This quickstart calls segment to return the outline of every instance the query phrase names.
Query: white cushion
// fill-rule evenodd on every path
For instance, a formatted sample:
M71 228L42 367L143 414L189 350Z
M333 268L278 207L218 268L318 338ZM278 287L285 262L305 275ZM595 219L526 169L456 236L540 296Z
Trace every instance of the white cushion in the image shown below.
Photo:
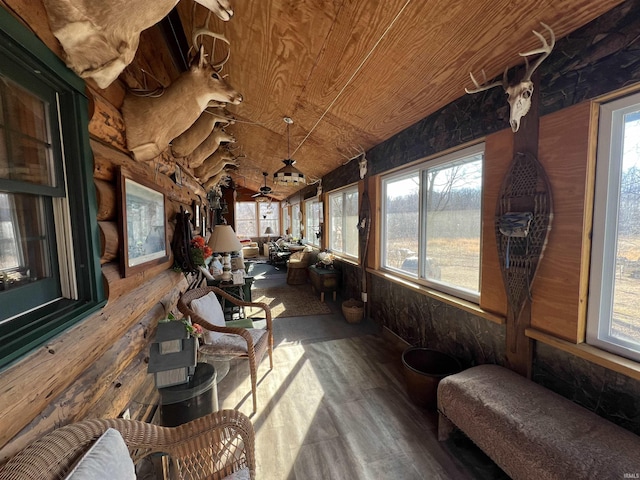
M89 449L83 456L69 474L64 478L67 480L109 480L118 479L125 480L136 480L135 468L124 439L116 429L108 428L105 432Z
M230 475L223 478L223 480L250 480L250 472L248 468L242 468L242 469L235 472Z
M225 327L225 320L223 311L219 300L214 292L209 292L207 295L191 301L190 308L197 314L210 323L217 326ZM211 343L224 334L210 331L205 331L204 340L205 338L205 343Z
M230 355L235 356L248 354L247 343L243 336L232 334L221 334L214 342L201 346L199 351L209 356L225 356ZM251 336L255 347L267 333L267 330L249 328L251 329L247 329Z

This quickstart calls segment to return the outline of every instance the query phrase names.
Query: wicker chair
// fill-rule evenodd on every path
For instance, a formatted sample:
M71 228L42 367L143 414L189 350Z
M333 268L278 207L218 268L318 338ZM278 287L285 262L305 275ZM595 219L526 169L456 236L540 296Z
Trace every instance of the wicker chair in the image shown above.
M116 419L90 419L67 425L51 432L26 447L0 468L0 480L43 480L64 478L78 460L108 428L116 429L123 437L134 463L151 454L167 453L172 463L173 478L184 479L207 479L220 480L244 468L249 470L250 479L255 479L255 435L253 427L248 417L237 410L221 410L176 427L163 427L134 420Z
M201 346L200 351L207 356L212 357L218 356L223 357L241 357L249 360L252 387L253 407L253 413L257 411L257 367L264 356L265 350L269 353L270 369L273 369L273 335L271 311L266 303L245 302L216 287L208 286L186 291L178 301L178 308L183 315L191 317L192 322L200 325L206 330L239 336L237 340L226 336L216 343ZM246 307L256 307L264 310L266 319L266 331L260 335L256 342L256 330L237 327L222 327L211 324L192 310L190 306L192 300L206 296L209 292L213 292L236 305Z
M305 284L308 278L307 269L311 260L312 255L311 252L305 251L300 251L292 254L287 262L287 284L294 285Z

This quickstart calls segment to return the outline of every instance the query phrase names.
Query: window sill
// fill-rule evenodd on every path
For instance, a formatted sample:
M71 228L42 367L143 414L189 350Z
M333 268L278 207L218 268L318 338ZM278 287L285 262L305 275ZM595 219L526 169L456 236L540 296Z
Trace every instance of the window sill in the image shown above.
M498 324L502 325L506 323L505 317L482 309L476 304L472 302L458 298L452 295L441 292L418 284L394 275L376 270L367 268L367 272L397 284L402 285L414 291L438 300L461 309L472 314Z
M524 332L528 337L559 349L593 363L627 376L636 380L640 380L640 365L639 363L602 350L590 345L584 343L576 344L560 339L546 333L528 327Z
M333 253L334 257L334 261L336 261L348 264L354 266L359 266L358 260L354 260L346 257L339 256Z

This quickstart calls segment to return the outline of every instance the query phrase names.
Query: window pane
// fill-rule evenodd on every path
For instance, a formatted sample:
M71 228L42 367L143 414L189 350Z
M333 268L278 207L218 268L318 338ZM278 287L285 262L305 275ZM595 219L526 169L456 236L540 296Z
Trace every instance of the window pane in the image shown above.
M282 211L283 227L285 234L291 234L291 219L289 214L289 210L287 206L283 206Z
M55 186L55 177L52 165L52 149L47 121L48 105L37 97L6 78L1 77L0 86L7 100L4 105L2 122L6 128L0 130L4 137L0 146L0 174L3 178L41 185ZM8 153L5 151L9 144Z
M384 183L384 231L382 252L384 260L384 266L399 269L410 274L418 275L418 263L417 254L419 247L420 208L419 203L419 173L415 172L407 176L389 180Z
M614 287L613 292L613 311L610 329L610 335L624 341L637 343L636 347L640 350L640 314L637 307L638 299L640 295L640 111L625 115L623 124L624 134L624 142L622 152L622 163L618 212L616 251L616 271L612 279Z
M478 155L463 161L427 170L425 183L426 209L426 237L423 266L425 278L437 280L450 285L464 288L475 292L479 291L481 210L482 156Z
M21 194L0 193L0 290L4 291L28 284L42 279L51 277L51 267L49 254L51 241L48 234L44 211L44 198L35 195Z
M341 193L335 193L329 195L329 249L338 252L343 252L343 233L342 229L343 225L343 197Z
M313 200L305 202L306 214L306 229L304 237L311 243L314 245L320 245L319 230L319 226L321 222L321 203L316 200Z
M301 238L301 215L300 204L293 204L292 207L292 230L291 232L292 238L295 242Z
M344 197L343 239L343 252L349 255L356 257L358 256L358 195L357 188L349 192L345 192Z
M330 250L355 257L358 257L358 231L357 227L358 219L358 193L357 186L331 193L329 196L329 238Z
M240 237L255 237L259 236L258 231L256 202L236 202L235 207L235 212L236 234Z
M258 203L259 207L259 216L260 214L259 223L259 236L267 236L266 231L267 227L271 227L272 233L268 235L271 237L276 237L280 236L279 227L279 204L274 202L265 202L263 203Z

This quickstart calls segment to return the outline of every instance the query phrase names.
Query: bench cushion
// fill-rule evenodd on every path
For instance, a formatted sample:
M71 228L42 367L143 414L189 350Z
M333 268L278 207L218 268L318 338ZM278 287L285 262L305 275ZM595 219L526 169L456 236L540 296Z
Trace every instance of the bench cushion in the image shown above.
M75 466L68 474L64 480L109 480L113 479L132 480L136 479L134 464L130 456L128 448L124 440L119 431L109 427L84 454Z
M481 365L444 378L440 383L437 394L439 411L472 440L510 476L515 479L624 478L623 474L640 474L640 437L616 425L561 396L507 369L496 365Z

